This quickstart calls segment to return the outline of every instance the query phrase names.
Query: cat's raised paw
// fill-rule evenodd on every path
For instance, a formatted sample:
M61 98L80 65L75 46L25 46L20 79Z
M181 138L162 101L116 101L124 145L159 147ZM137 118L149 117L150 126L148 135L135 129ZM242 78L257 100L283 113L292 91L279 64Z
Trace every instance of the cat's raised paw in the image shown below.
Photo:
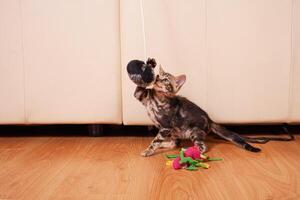
M148 149L144 150L142 153L141 151L141 156L147 157L153 155L154 153L154 151L150 149Z

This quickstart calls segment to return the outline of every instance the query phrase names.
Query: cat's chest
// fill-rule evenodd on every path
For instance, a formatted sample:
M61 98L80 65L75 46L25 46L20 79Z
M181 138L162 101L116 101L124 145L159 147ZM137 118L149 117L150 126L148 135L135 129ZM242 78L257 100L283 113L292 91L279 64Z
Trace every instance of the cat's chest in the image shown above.
M146 104L146 109L149 117L153 123L157 126L161 126L166 124L167 123L168 123L170 117L168 116L168 112L167 105L156 103L158 102L153 99L149 99L147 103Z

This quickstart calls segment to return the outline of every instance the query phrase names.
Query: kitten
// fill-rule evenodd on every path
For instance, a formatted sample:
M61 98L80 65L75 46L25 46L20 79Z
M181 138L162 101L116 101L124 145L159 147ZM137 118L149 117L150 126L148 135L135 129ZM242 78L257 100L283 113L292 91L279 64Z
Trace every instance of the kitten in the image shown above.
M259 152L260 149L252 146L246 142L246 139L233 132L228 130L211 120L207 113L195 104L184 97L176 95L176 94L185 82L186 78L186 75L175 76L165 72L160 65L159 73L154 84L152 89L148 89L138 86L135 91L134 96L146 107L148 115L154 124L159 130L157 135L146 150L141 153L142 156L149 156L153 154L157 148L172 148L179 145L180 139L189 139L204 152L208 149L207 148L204 142L206 135L212 132L227 140L228 140L245 149L252 152Z

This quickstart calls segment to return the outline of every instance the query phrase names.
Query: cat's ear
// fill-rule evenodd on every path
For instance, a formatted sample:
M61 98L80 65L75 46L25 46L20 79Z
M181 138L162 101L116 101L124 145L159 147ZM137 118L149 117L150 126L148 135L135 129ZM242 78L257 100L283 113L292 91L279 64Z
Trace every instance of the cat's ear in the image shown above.
M182 87L186 80L186 75L180 75L175 77L176 83L177 92L181 87Z
M165 74L165 73L161 65L159 65L159 75L161 75L161 76Z

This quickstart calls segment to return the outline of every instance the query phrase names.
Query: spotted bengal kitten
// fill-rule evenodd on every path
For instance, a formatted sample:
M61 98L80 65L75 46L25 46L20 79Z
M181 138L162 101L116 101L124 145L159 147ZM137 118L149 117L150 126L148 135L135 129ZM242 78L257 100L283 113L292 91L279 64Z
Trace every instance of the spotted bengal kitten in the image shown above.
M160 65L159 73L154 84L152 90L137 86L134 95L146 108L150 118L159 130L157 135L146 150L141 153L142 156L149 156L153 154L157 148L172 148L178 145L181 139L189 139L204 152L207 150L204 140L208 133L212 132L227 140L228 140L245 149L252 152L259 152L260 149L252 146L246 142L246 139L216 123L211 120L207 113L195 104L184 97L176 95L176 94L185 82L186 78L186 75L175 76L165 72Z

